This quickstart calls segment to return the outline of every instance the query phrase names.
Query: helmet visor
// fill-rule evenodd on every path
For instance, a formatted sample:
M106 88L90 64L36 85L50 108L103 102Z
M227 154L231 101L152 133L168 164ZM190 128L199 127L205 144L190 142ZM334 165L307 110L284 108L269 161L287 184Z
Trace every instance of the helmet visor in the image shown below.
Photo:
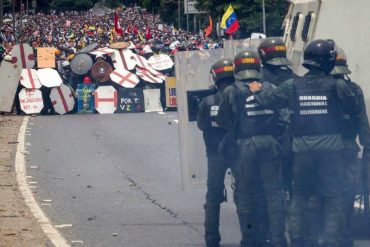
M277 66L288 66L293 64L286 58L282 57L275 57L277 58L273 58L266 61L267 64Z
M241 70L235 74L235 79L238 80L256 79L258 79L258 80L262 79L262 75L259 71L255 70Z
M351 74L351 70L346 66L335 66L331 72L330 74L333 75Z

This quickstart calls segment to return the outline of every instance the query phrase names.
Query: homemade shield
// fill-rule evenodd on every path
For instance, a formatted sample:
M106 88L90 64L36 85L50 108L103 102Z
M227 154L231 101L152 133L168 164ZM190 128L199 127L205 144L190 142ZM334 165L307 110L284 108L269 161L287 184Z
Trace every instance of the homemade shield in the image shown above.
M108 114L113 113L116 111L117 107L117 91L111 86L101 86L96 89L94 95L95 109L101 114Z
M92 51L97 48L99 44L97 43L93 43L83 48L77 52L77 54L86 53L88 53Z
M110 75L111 80L120 85L126 88L132 88L136 86L140 81L138 77L134 74L126 70L122 69L115 69Z
M74 74L79 75L83 75L88 73L92 67L93 63L93 61L91 57L89 55L85 54L78 54L72 59L71 64L71 69Z
M144 89L143 92L144 96L145 112L156 112L163 111L163 110L160 99L160 89Z
M91 77L98 81L103 83L108 81L110 79L110 75L113 71L113 69L111 65L107 62L103 60L99 60L92 66L91 71Z
M57 87L61 85L62 85L62 79L57 71L53 69L49 68L45 68L43 69L39 69L37 72L37 77L38 77L40 82L43 86L51 88L53 87Z
M94 99L93 95L94 93L94 89L95 85L93 84L78 84L77 93L77 100L78 108L77 106L78 113L93 113L95 108L94 105Z
M157 54L159 55L154 55L149 58L148 62L151 67L156 70L160 71L172 68L174 65L173 61L172 60L168 55L162 54Z
M1 63L0 72L0 112L11 112L12 107L16 93L20 75L21 71L20 72L21 68L19 67L14 63L4 61Z
M117 50L113 53L112 58L113 63L116 69L119 69L132 70L135 68L136 64L136 60L134 59L134 55L135 55L131 50L127 49L122 50L121 48L121 50Z
M11 51L12 58L19 68L28 68L32 69L34 67L35 63L34 55L33 50L31 46L27 44L17 44L19 45L15 45Z
M130 43L128 42L115 42L117 43L112 43L114 44L110 45L111 48L116 49L124 49L129 47L130 45Z
M99 48L90 52L89 53L89 54L96 55L106 55L111 56L115 51L116 50L112 49L106 47L102 47L104 48Z
M145 81L151 83L163 83L163 81L164 79L158 77L152 74L149 70L142 68L137 67L136 70L136 75L138 76Z
M42 86L37 75L37 71L33 69L22 69L20 80L21 85L28 89L38 89Z
M25 88L21 90L19 94L19 98L21 110L27 114L35 114L40 113L43 108L44 107L42 94L40 90L36 89L27 89Z
M143 90L140 88L120 88L118 92L118 104L117 113L129 113L144 112L144 99Z
M55 111L59 114L64 114L73 110L75 103L75 98L74 100L72 89L67 86L63 84L59 87L54 88L51 90L50 97L53 106Z

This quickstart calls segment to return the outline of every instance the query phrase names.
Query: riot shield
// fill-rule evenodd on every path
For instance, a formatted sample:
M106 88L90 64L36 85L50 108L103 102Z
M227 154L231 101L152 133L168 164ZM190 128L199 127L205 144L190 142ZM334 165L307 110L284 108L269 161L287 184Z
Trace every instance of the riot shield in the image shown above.
M202 133L197 126L196 121L189 121L189 108L188 95L190 91L206 89L212 84L209 77L212 64L217 60L223 58L224 54L224 49L214 49L216 50L192 51L178 52L175 57L175 62L177 90L180 144L182 180L183 188L185 188L192 183L197 183L206 181L207 173L207 165L205 149Z

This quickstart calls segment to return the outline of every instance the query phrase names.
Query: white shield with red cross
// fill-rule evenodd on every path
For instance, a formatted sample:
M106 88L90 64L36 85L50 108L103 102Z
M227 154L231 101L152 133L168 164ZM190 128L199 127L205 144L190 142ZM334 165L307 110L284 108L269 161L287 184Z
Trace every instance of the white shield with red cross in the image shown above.
M19 98L21 110L27 114L35 114L40 113L44 106L43 101L42 92L38 89L28 89L24 88L20 91L19 96Z
M63 84L59 87L54 88L51 90L50 97L51 101L55 111L59 114L64 114L73 110L75 104L75 100L71 89L66 85Z
M116 111L117 107L117 92L113 86L101 86L96 89L94 93L95 109L101 114L108 114L113 113Z
M115 69L110 75L111 80L122 86L126 88L134 88L140 81L138 77L134 74L126 70L122 69Z
M135 58L137 62L137 66L148 71L154 76L160 78L161 80L165 80L165 76L161 73L153 68L145 58L139 55L135 55Z
M61 86L63 81L59 74L57 70L50 68L42 68L44 69L40 69L37 71L37 75L40 81L43 86L51 88L53 87L57 87Z
M11 51L12 58L15 64L16 63L18 67L19 68L23 68L23 69L27 68L31 69L33 68L35 64L35 60L33 50L31 46L27 44L17 44L19 45L15 45Z
M119 69L132 70L134 69L136 65L136 61L134 57L135 54L130 50L128 49L121 49L119 50L115 50L115 52L113 54L112 59L115 69Z
M104 48L99 48L90 52L89 53L93 55L106 55L110 56L117 50L106 47L102 47Z
M137 75L145 81L151 83L163 83L164 80L160 78L153 75L149 70L142 68L137 67L136 70L136 75Z
M37 71L33 69L22 69L21 77L20 78L20 82L25 88L30 89L38 89L42 86L37 75Z

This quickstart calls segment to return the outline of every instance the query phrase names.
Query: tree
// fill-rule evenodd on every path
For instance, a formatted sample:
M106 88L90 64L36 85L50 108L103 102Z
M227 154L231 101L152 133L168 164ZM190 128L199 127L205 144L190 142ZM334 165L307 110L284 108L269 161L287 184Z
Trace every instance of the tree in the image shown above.
M94 6L94 2L93 2L90 0L76 0L74 6L75 9L78 10L86 10L90 9Z
M58 10L87 10L92 8L94 4L94 1L90 0L54 0L50 3L50 7L51 7Z

